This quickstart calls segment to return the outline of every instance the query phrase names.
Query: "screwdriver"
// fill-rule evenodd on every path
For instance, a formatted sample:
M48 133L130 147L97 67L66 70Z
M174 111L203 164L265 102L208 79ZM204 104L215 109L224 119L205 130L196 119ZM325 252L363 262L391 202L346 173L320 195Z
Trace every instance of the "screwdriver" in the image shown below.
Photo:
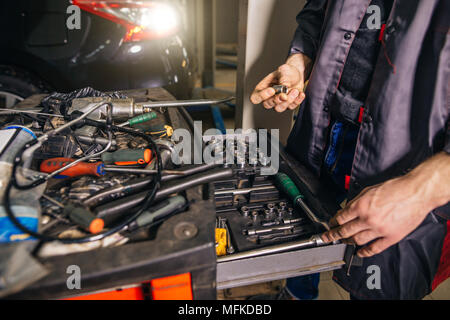
M121 127L129 126L131 127L135 126L135 125L143 123L157 118L157 114L154 112L150 112L130 119L127 121L117 126Z
M64 210L64 214L66 214L72 222L76 223L79 226L93 234L99 233L103 230L104 226L104 220L95 216L91 211L84 207L72 204L70 204L65 206Z
M99 177L105 175L104 167L104 163L91 163L81 162L76 165L65 170L54 178L61 179L72 177L76 177L86 175L90 175ZM74 159L66 158L51 158L53 159L48 159L42 162L40 166L40 171L46 173L52 173L75 161Z
M123 149L125 150L120 150L110 153L106 153L102 154L101 158L104 164L108 164L109 165L114 164L120 166L138 165L142 165L150 163L152 159L152 153L150 149L135 149L137 150L129 149Z
M183 208L186 204L186 199L182 196L176 196L168 199L151 208L144 212L133 222L128 226L128 231L132 231L138 228L146 226L154 222L162 219Z
M103 219L97 218L93 213L83 206L77 205L70 203L65 206L63 204L44 194L43 197L52 203L63 209L63 215L68 218L79 226L93 234L96 234L102 231L104 227L104 223ZM63 221L66 219L60 217L56 218Z
M81 162L74 166L65 170L59 175L54 177L58 179L71 178L87 175L90 175L99 177L104 175L108 172L117 173L142 174L153 175L158 173L158 170L153 170L130 168L117 168L105 166L102 162L91 163ZM74 159L66 158L54 158L43 161L40 167L40 171L49 174L54 172L75 161ZM167 175L181 176L185 175L185 172L173 170L161 170L161 173Z
M276 176L276 182L289 197L293 201L294 205L297 205L301 207L312 221L316 223L321 224L328 232L330 229L328 223L319 219L306 204L304 201L304 196L300 192L297 187L291 179L286 174L282 173L278 173Z

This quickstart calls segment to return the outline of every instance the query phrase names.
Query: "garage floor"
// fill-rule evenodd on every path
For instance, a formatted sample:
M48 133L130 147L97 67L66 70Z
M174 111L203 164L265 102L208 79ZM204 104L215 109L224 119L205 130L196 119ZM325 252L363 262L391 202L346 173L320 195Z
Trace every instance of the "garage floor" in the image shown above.
M244 299L254 295L267 294L276 294L276 290L284 286L284 281L274 282L222 291L219 294L219 299ZM332 280L332 272L326 272L321 274L321 280L319 286L319 300L349 300L349 294L339 286ZM216 72L216 88L234 94L236 87L236 69L219 67ZM450 279L438 287L433 293L425 298L425 300L450 300ZM226 128L235 128L234 123L234 111L229 107L221 107L222 114ZM204 117L208 118L210 116L206 113ZM228 55L226 59L231 59Z

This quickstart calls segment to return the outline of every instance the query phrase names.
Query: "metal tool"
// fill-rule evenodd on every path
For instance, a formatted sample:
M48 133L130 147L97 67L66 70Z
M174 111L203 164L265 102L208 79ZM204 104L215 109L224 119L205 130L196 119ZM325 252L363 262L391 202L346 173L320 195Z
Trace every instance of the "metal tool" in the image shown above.
M231 234L229 228L228 229L227 219L224 219L224 226L226 230L227 240L227 252L228 254L232 254L236 251L235 250L232 244L231 239Z
M256 191L261 191L277 189L274 186L270 185L268 186L261 186L249 188L236 189L226 190L221 190L215 191L215 196L222 195L226 195L230 194L235 195L242 195L250 193Z
M328 231L330 230L330 226L329 226L328 222L322 220L318 218L306 204L304 201L304 196L300 192L294 183L286 174L282 173L278 173L276 176L276 180L278 184L294 203L302 208L310 219L314 222L321 225Z
M76 135L76 138L81 142L88 144L94 144L107 145L109 142L109 140L105 138L99 137L93 137L78 135ZM117 146L117 142L114 138L112 141L112 146L115 147Z
M272 87L275 91L277 93L275 94L279 94L283 93L287 94L289 90L287 86L281 85L276 85Z
M145 174L152 175L158 173L158 171L156 170L145 169L131 168L121 168L105 166L103 168L104 173L105 172L121 173L140 174ZM187 174L183 171L173 170L162 170L161 173L165 175L183 176Z
M314 246L321 246L325 245L325 244L319 235L313 235L310 239L293 242L286 244L278 245L250 251L235 254L219 258L217 260L218 263L222 263L227 262L244 259L253 258L265 255L274 254L283 252L288 251L301 249Z
M210 99L188 100L165 101L151 102L142 104L143 107L153 109L151 108L164 107L168 108L175 107L199 106L206 105L216 105L224 103L231 101L235 99L235 97L227 97L229 98L222 99L216 100L218 99Z
M123 119L124 120L130 119L151 112L151 109L140 104L135 103L134 99L114 99L106 97L90 97L86 98L73 99L71 107L67 110L68 116L77 111L83 113L85 113L95 105L99 103L104 105L88 115L90 119L97 120L106 119L107 115L106 104L110 105L112 110L112 118L115 120Z
M51 117L55 117L64 118L64 116L55 114L43 113L38 111L30 110L11 109L7 109L3 108L0 111L0 116L4 115L17 114L24 114L39 115Z
M267 228L255 228L242 231L245 233L245 234L250 236L255 235L264 234L273 232L278 231L283 231L292 229L300 224L297 224L299 223L295 224L291 224L283 226L279 226Z

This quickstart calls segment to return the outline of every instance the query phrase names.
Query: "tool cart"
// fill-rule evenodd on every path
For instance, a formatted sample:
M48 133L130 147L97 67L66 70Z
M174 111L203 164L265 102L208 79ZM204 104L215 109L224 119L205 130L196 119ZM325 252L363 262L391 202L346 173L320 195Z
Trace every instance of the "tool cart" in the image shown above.
M346 245L339 243L325 245L317 236L328 228L326 223L338 208L328 188L278 146L280 155L280 169L278 175L263 175L261 168L269 165L262 154L258 159L250 159L231 165L208 164L196 165L172 165L170 157L176 149L170 137L175 129L194 131L194 122L183 106L194 102L177 102L162 88L117 93L113 96L76 97L65 107L72 116L63 111L57 116L51 107L60 97L45 100L49 108L42 108L43 96L34 96L15 106L25 114L15 126L17 132L43 130L40 134L45 136L46 130L61 130L33 151L33 160L41 169L28 182L46 178L45 190L41 190L39 221L36 232L60 241L5 241L0 244L0 256L6 257L3 287L14 287L14 277L8 278L8 273L22 267L14 258L21 249L30 265L37 264L41 272L34 280L24 281L3 298L15 299L215 299L217 290L337 269L345 265ZM212 146L216 153L224 152L227 147L222 143L226 136L218 140L201 140L201 147ZM9 112L3 123L11 130L11 123L21 111ZM17 210L14 190L4 207ZM84 126L63 126L84 116L88 119ZM26 164L28 157L14 158L9 162ZM152 137L148 149L142 133ZM96 112L90 112L105 101L110 102ZM20 240L21 233L10 235L10 239ZM27 221L23 216L15 217L22 225ZM196 101L207 105L221 101ZM74 270L79 272L79 279L74 281ZM132 137L131 130L142 132ZM158 154L154 150L152 143L157 144ZM73 241L69 239L89 239L84 241ZM116 129L111 136L108 128ZM10 216L7 211L3 218Z

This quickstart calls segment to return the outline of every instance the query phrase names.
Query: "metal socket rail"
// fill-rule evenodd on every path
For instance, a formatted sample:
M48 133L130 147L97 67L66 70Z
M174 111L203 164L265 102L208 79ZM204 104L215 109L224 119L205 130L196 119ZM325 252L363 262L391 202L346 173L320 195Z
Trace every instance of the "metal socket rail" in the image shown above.
M210 105L217 105L231 101L235 99L235 97L227 97L229 98L221 99L210 99L188 100L166 101L151 102L142 104L143 108L152 108L165 107L170 108L175 107L201 106Z
M316 246L316 247L325 245L325 242L321 239L320 235L315 235L310 238L306 240L303 240L280 245L263 248L256 250L249 251L222 257L217 259L217 263L222 263L232 261L257 257L265 255L274 254L292 250L296 250Z

